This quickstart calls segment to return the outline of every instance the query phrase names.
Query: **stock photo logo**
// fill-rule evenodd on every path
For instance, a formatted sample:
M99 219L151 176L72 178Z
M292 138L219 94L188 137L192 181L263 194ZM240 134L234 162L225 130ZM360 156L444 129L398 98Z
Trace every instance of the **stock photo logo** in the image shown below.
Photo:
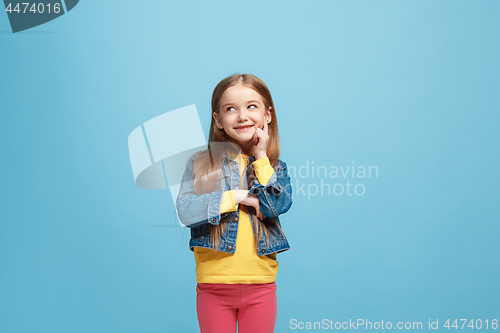
M187 160L193 153L205 149L207 145L195 104L192 104L160 115L145 122L133 130L128 137L128 144L130 160L133 174L136 185L145 189L169 189L174 206L178 195ZM179 220L179 226L184 226Z
M4 0L5 10L9 19L12 31L14 33L32 28L43 24L53 20L63 15L73 9L78 4L79 0L46 1L27 2Z
M151 119L136 127L128 136L128 145L131 167L136 186L146 189L169 190L172 202L175 206L188 160L192 154L207 149L207 142L204 135L196 107L192 104L162 114ZM358 197L365 195L366 185L370 180L379 178L378 165L357 165L353 160L351 165L315 165L314 161L298 167L292 165L288 166L290 175L295 181L294 187L296 191L295 195L304 196L309 200L318 196L324 196L337 197L341 196ZM221 150L228 148L227 143L216 142L211 144ZM179 227L185 226L178 217Z

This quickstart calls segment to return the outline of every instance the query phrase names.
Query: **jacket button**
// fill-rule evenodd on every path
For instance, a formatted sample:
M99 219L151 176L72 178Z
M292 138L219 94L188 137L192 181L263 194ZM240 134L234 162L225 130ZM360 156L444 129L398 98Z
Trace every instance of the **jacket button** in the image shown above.
M238 217L233 217L232 220L232 222L235 222L233 223L238 222Z
M260 252L263 253L265 252L265 249L261 249Z
M228 245L226 249L229 251L230 251L232 250L232 246L230 244L229 247Z
M212 218L211 221L213 223L215 223L215 218Z
M281 190L281 187L278 183L277 188Z

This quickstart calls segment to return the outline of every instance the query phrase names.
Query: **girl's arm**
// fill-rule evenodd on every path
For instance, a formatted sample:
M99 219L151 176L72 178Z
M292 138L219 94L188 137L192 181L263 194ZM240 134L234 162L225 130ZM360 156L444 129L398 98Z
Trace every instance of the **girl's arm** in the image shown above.
M188 161L180 186L179 193L176 202L176 207L180 221L189 228L193 228L201 225L207 223L215 225L219 224L221 217L221 203L225 191L215 191L211 193L206 193L201 195L197 195L194 189L194 183L193 168L195 156L192 156Z
M288 211L292 204L292 189L286 163L280 160L279 159L274 169L273 169L267 157L253 162L256 172L257 179L255 179L250 190L249 189L248 195L253 195L258 197L260 201L260 208L266 217L276 217Z

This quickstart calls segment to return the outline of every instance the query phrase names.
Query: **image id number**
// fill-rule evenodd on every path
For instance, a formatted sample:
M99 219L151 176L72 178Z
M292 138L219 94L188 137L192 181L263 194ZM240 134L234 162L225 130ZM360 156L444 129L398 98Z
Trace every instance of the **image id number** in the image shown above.
M61 7L59 3L50 4L50 3L46 5L42 3L38 3L38 5L35 3L17 3L17 4L13 9L11 4L10 2L6 8L6 11L10 13L14 12L19 13L33 12L34 13L43 13L46 11L49 13L53 12L54 13L59 13L61 10L60 6Z

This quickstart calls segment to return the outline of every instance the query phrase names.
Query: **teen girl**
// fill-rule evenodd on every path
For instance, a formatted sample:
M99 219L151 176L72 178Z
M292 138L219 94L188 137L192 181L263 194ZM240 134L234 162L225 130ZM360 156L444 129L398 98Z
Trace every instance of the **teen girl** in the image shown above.
M290 247L281 227L278 216L288 211L292 203L292 192L286 164L279 159L280 147L277 120L272 97L265 83L251 74L236 74L223 79L215 88L212 98L212 119L207 150L195 154L188 159L176 204L180 221L191 229L189 246L195 257L197 280L197 312L201 333L235 333L237 328L239 333L268 333L274 331L277 313L276 280L278 268L276 254L288 250Z

